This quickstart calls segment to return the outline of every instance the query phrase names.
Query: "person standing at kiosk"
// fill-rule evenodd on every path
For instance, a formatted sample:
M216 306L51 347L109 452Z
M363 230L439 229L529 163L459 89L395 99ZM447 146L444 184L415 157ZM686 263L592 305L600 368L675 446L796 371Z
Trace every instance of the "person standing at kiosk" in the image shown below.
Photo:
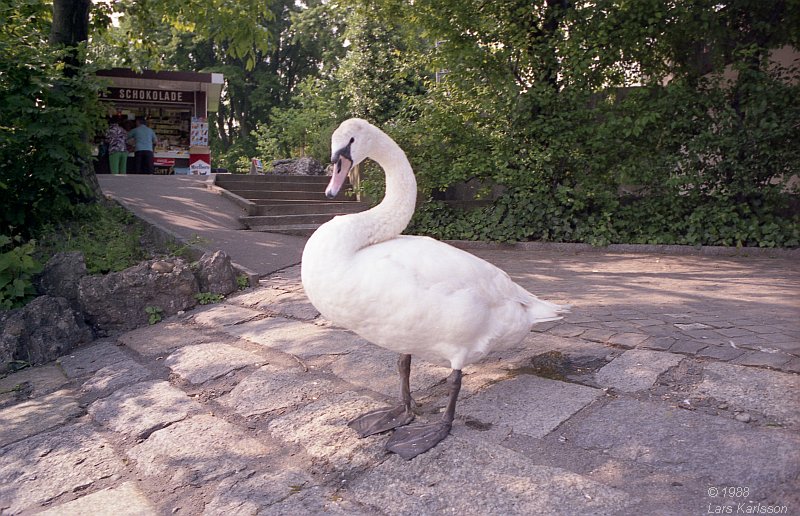
M153 130L148 127L144 117L136 117L136 124L137 126L128 133L128 141L134 143L134 168L136 173L145 174L154 174L154 147L158 141L156 135Z
M111 119L106 135L106 141L108 145L109 161L109 165L111 174L126 174L128 153L126 146L127 131L120 125L120 117L116 116Z

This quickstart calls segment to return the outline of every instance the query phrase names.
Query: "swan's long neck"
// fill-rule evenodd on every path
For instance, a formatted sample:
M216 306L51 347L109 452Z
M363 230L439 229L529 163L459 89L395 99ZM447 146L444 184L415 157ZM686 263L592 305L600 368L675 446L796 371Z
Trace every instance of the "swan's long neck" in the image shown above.
M388 137L383 135L383 145L373 153L373 158L385 171L386 180L385 196L381 203L368 211L357 214L354 218L368 229L364 242L364 246L370 245L391 239L401 234L407 226L415 211L417 190L416 180L407 157L400 147Z
M327 248L327 254L349 255L365 247L391 239L401 234L408 224L415 210L417 188L415 178L409 162L401 148L387 136L382 133L375 140L376 145L371 149L370 156L383 168L386 178L385 196L381 203L371 209L364 212L338 217L326 224L318 230L329 236L335 232L335 249Z

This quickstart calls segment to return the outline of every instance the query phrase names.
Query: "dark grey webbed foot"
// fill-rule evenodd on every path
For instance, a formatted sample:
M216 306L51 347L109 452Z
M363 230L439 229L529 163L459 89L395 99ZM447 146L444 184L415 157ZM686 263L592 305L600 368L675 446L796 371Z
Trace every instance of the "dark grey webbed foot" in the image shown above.
M452 424L445 421L409 426L397 429L385 446L386 450L396 453L406 460L410 460L418 455L431 449L448 436L451 429Z
M386 450L396 453L404 459L409 460L431 449L448 436L454 420L456 403L461 386L462 372L454 369L448 378L447 382L449 387L449 397L447 406L440 422L435 423L421 424L400 428L395 432L386 444Z
M349 422L348 426L357 432L359 437L363 438L375 434L383 432L409 424L415 417L412 411L403 405L392 408L387 408L374 410L364 414Z

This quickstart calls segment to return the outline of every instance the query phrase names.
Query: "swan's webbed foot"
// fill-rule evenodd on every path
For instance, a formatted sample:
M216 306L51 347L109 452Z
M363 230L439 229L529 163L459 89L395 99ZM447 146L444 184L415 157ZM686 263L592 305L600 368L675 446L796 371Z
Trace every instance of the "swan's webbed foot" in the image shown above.
M385 446L386 450L396 453L404 459L409 460L431 449L448 436L454 420L456 403L461 386L462 370L453 370L447 381L449 388L449 399L448 404L440 422L409 426L396 430Z
M364 414L349 422L348 426L357 432L359 437L363 438L375 434L383 432L409 424L415 417L410 408L403 405L392 408L387 408L374 410Z
M414 425L397 429L387 443L385 449L400 455L404 460L409 460L431 449L448 436L451 429L452 423L445 421L425 424Z
M383 432L409 424L415 417L412 411L413 400L410 393L410 376L411 354L401 354L398 360L398 370L401 381L401 396L402 404L396 407L373 410L360 416L349 422L348 426L356 431L361 438Z

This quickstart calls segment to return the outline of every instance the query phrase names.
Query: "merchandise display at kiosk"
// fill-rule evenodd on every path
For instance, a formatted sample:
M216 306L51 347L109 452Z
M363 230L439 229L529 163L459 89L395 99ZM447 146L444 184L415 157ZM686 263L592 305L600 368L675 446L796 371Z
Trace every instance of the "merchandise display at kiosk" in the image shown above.
M136 117L145 117L148 126L156 133L158 142L154 149L155 174L206 174L211 172L211 157L209 147L208 113L218 109L223 80L222 74L213 73L133 71L125 69L99 70L96 75L109 79L111 84L101 96L101 100L107 105L108 117L122 120L121 124L127 132L134 128ZM103 141L98 141L96 155L98 159L95 166L97 173L109 173L108 159L104 159ZM133 168L133 152L129 152L127 167L129 173L137 173Z

